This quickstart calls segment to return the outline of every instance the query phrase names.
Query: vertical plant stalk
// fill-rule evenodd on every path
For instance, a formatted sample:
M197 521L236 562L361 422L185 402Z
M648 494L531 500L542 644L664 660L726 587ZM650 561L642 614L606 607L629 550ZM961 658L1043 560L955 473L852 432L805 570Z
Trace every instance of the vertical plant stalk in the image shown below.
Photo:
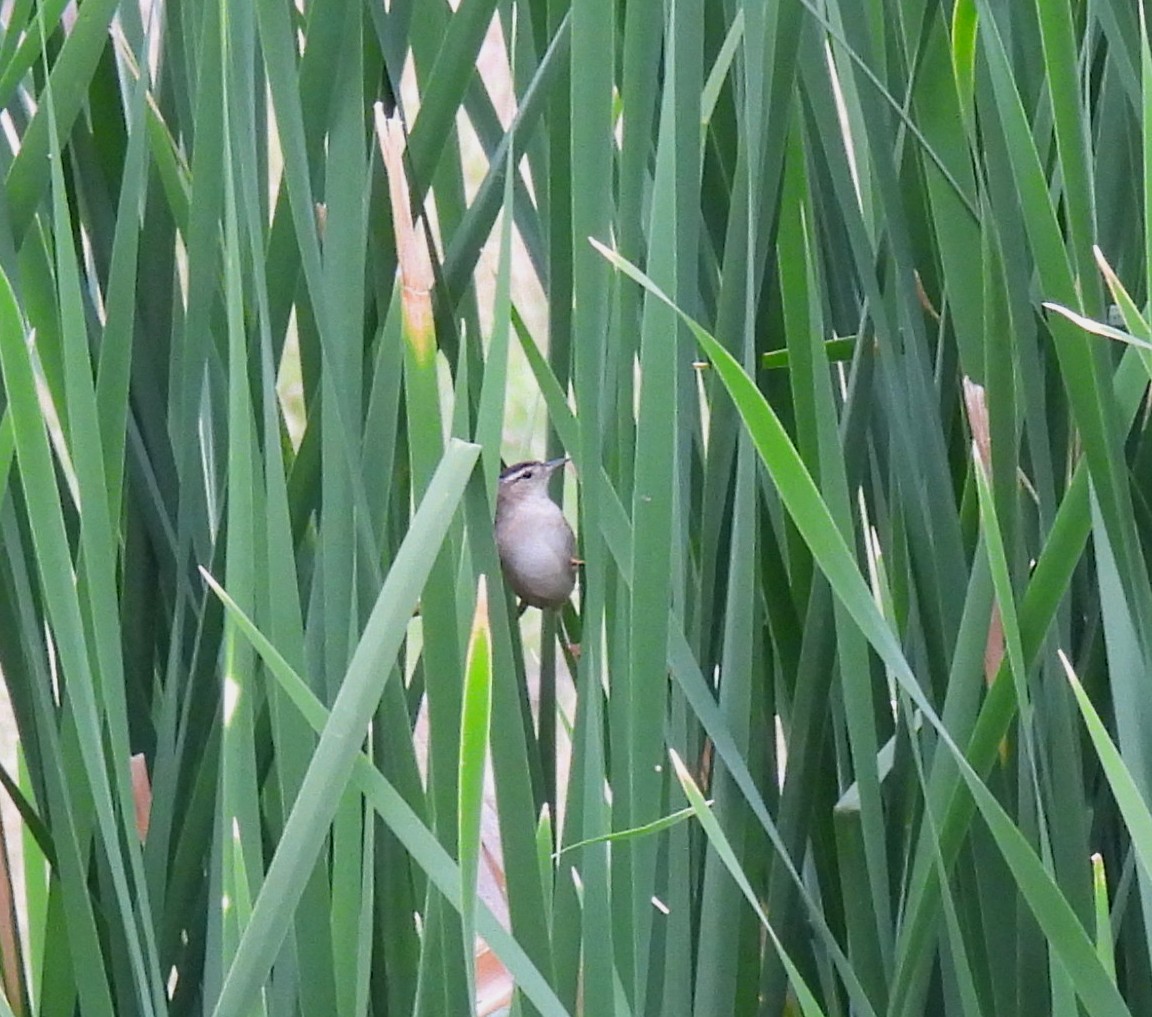
M408 452L413 495L422 496L444 454L444 418L437 369L437 345L431 299L433 273L426 234L414 223L405 159L406 144L401 120L384 116L380 103L375 108L377 134L388 178L401 290L401 329L404 347L403 376ZM421 650L425 672L441 679L427 684L425 696L429 730L427 785L437 836L450 852L458 846L458 779L464 647L457 637L456 553L449 542L435 560L420 601L423 629L439 637L427 640ZM474 1002L465 971L470 967L471 945L462 955L464 932L442 898L432 895L424 912L426 944L439 943L442 950L425 950L421 959L422 978L437 978L443 997L436 1005L457 1013Z
M482 818L486 765L492 704L492 644L488 613L487 577L480 575L478 582L476 605L466 659L463 710L461 715L458 786L458 853L461 876L461 911L464 956L469 968L469 981L472 999L476 999L478 990L475 960L475 913L479 868L482 852Z

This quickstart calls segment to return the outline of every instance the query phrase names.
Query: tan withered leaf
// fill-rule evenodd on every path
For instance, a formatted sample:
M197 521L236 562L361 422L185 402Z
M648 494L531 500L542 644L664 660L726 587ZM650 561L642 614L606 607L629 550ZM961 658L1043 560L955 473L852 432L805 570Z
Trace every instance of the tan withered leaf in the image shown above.
M420 361L425 362L435 354L435 341L431 299L431 291L434 279L431 261L424 232L416 228L412 214L403 156L406 148L406 141L402 124L398 117L386 117L381 103L377 102L374 108L376 133L388 179L402 289L402 307L406 337Z
M152 795L146 759L143 753L137 753L131 757L130 763L135 811L135 819L138 835L142 843L146 840L149 825Z
M3 992L14 1014L22 1015L28 1012L22 973L24 962L11 867L9 832L0 822L0 982L3 986ZM13 838L12 847L17 851L21 851L18 834Z
M973 382L967 377L963 378L964 399L971 432L973 436L973 455L977 460L977 468L983 470L986 477L991 477L990 428L984 387ZM999 604L994 601L991 607L988 631L984 654L984 668L986 685L990 687L996 679L1005 655L1005 638ZM1006 738L1000 742L999 752L1002 763L1007 761L1009 745Z
M975 446L986 474L991 476L990 429L984 387L971 381L966 375L963 380L963 393L970 428Z

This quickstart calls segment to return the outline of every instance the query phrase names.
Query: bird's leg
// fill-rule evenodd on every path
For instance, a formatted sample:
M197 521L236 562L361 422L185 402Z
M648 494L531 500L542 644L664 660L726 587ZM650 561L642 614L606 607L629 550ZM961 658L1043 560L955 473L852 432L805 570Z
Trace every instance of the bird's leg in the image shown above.
M557 611L558 631L561 635L560 642L571 672L575 676L576 664L580 657L581 647L580 640L581 636L579 616L571 604L567 603Z

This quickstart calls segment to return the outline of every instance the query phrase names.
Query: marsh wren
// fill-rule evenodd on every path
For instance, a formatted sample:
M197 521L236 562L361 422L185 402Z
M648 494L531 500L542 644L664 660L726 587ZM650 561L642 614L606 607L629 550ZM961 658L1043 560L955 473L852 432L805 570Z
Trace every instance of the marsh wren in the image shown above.
M548 496L547 486L551 475L568 461L566 456L545 462L526 461L508 467L500 474L495 523L495 536L503 571L514 592L528 605L543 609L560 607L567 601L574 587L576 574L575 537L559 506Z

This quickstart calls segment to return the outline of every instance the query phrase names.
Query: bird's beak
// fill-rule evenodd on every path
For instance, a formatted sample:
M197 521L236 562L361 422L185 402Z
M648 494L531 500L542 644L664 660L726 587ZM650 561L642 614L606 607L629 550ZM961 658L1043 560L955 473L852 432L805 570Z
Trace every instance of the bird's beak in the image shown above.
M549 474L550 474L570 461L570 457L566 456L562 456L546 462L544 465Z

